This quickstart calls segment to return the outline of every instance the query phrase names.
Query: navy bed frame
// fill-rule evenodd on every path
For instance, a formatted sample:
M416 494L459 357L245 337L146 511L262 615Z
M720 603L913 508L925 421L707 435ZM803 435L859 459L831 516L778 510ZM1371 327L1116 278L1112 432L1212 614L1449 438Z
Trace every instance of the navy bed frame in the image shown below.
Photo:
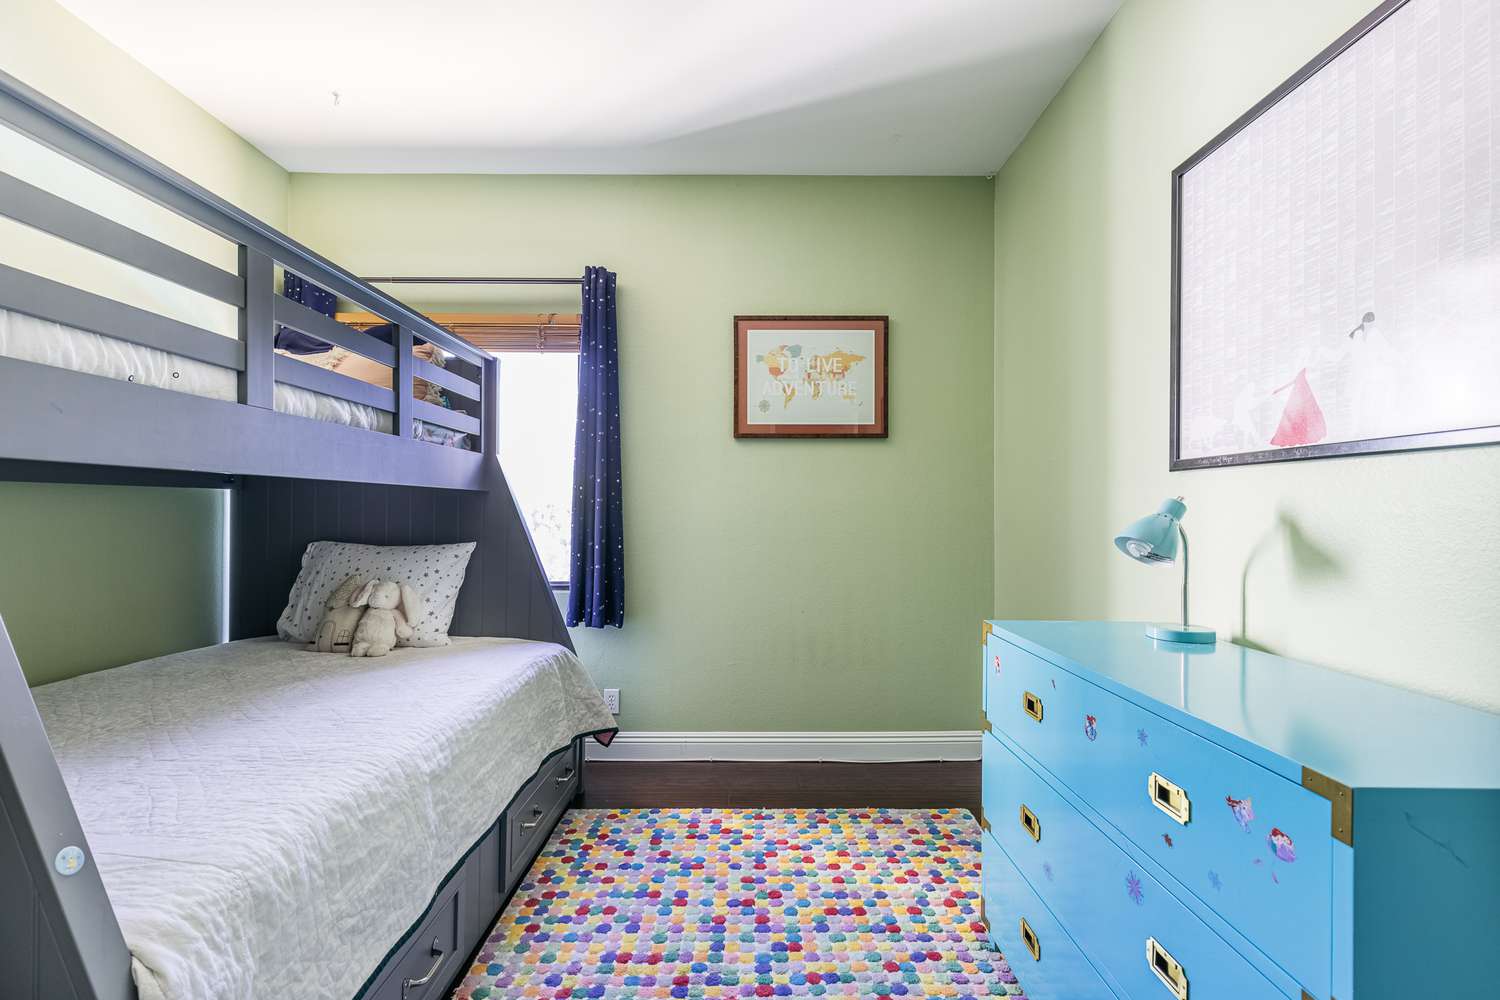
M0 307L234 369L238 374L238 402L216 400L0 357L0 480L230 489L231 523L230 637L270 635L308 541L330 539L377 544L477 542L450 630L455 634L510 636L572 645L530 537L495 455L497 362L399 302L0 71L0 122L218 235L238 248L238 270L229 272L1 172L0 214L234 307L239 317L238 341L1 264ZM94 864L66 877L54 870L54 856L63 845L88 846L8 637L0 623L0 996L53 1000L133 1000L127 947ZM392 389L378 388L274 353L277 325L288 326L392 367ZM273 408L277 381L388 410L394 417L390 434L281 414ZM378 340L274 293L276 267L299 275L395 325L392 342ZM414 418L468 433L478 442L474 452L428 443L412 437ZM413 376L440 384L455 402L453 411L412 398ZM434 343L456 359L443 369L412 356L415 337ZM581 770L581 744L575 739L571 754Z

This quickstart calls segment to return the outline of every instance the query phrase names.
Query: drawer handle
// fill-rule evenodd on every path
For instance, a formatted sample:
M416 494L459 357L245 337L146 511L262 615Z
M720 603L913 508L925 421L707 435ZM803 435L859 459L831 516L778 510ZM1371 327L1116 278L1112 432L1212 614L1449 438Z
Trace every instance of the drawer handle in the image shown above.
M1025 947L1035 961L1040 961L1040 949L1038 937L1024 917L1019 922L1020 934Z
M1040 838L1040 827L1038 817L1023 803L1020 807L1020 823L1033 840L1039 842Z
M431 951L433 958L432 964L425 975L418 979L404 979L402 986L402 996L404 1000L411 989L426 986L436 974L442 962L445 952L441 947L439 938L434 937L431 946Z
M1023 693L1022 702L1025 713L1036 721L1041 722L1043 718L1043 703L1039 696L1028 691Z
M1146 941L1146 956L1148 964L1155 975L1178 1000L1188 1000L1189 992L1188 981L1183 968L1154 938L1148 937Z
M1189 823L1191 816L1191 805L1189 797L1185 790L1156 772L1151 772L1148 781L1148 795L1152 804L1180 824L1185 825Z
M532 814L533 818L530 822L524 822L520 825L520 829L528 832L536 828L540 825L540 818L543 814L544 810L538 806L533 808Z
M554 779L555 785L560 786L567 784L572 778L575 770L570 766L559 776Z

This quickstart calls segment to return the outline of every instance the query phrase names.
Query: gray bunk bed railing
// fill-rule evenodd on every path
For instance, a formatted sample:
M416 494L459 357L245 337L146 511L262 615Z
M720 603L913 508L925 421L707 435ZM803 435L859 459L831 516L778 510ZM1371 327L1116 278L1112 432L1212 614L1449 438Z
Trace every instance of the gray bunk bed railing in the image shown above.
M230 271L7 173L0 172L0 215L236 310L237 339L26 271L23 262L0 263L0 309L233 370L238 399L218 400L0 355L0 481L229 489L229 634L234 639L272 634L308 542L324 539L386 545L476 542L451 625L452 634L507 636L573 645L496 453L498 362L396 300L0 70L0 124L237 247L238 269ZM131 1000L135 995L127 949L4 624L0 621L0 996L54 1000ZM306 364L273 349L279 325L337 345L392 369L388 390ZM277 268L301 277L391 323L390 341L366 334L275 293ZM389 433L277 412L277 382L388 412ZM415 419L471 435L473 451L426 442L412 434ZM452 410L414 398L413 378L438 384L450 395ZM418 337L453 357L446 369L412 355ZM84 865L66 873L57 855L63 847L81 847Z
M400 302L0 70L0 123L194 224L238 249L238 267L234 273L7 173L0 173L0 215L236 310L238 339L12 266L0 263L0 308L231 370L237 375L239 412L178 391L166 402L138 392L145 386L78 385L64 371L40 372L13 358L0 358L0 374L18 393L7 408L23 421L0 428L5 455L44 460L101 461L236 473L303 474L302 465L317 462L326 478L383 478L387 481L417 480L459 487L477 487L481 463L458 448L440 452L402 450L416 419L476 437L475 455L493 452L493 439L486 434L484 373L494 359ZM392 414L390 439L356 438L272 420L278 382ZM287 327L390 368L390 389L301 362L274 350L277 328ZM394 330L389 342L344 324L275 292L277 268L290 272L386 320ZM455 405L451 409L413 397L414 376L441 386ZM412 355L412 343L419 337L457 359L448 369ZM27 440L23 430L43 418L51 423L45 440ZM262 447L223 440L228 437L265 436ZM171 430L191 422L190 435Z

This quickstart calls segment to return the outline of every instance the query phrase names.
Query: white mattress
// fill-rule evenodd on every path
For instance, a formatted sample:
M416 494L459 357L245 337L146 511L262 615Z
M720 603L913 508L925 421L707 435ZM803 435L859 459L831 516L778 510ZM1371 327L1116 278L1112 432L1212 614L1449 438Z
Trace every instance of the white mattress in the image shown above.
M154 659L36 688L32 692L130 950L141 1000L349 1000L424 909L446 873L481 836L543 759L577 735L614 726L600 695L575 656L559 645L505 639L455 637L451 647L398 650L375 660L311 652L273 638L246 640Z
M238 399L238 376L234 370L0 308L0 356L231 402ZM277 382L273 399L277 412L382 432L391 431L393 416L388 411ZM414 421L419 439L464 447L460 433Z

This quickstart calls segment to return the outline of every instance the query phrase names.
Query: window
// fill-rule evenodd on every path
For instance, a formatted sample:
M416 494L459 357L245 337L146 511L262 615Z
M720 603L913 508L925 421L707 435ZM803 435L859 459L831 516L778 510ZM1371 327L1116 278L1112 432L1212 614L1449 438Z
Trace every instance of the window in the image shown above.
M577 393L577 347L573 351L493 350L499 361L499 457L510 486L530 530L549 580L556 586L565 586L570 575L572 495Z

